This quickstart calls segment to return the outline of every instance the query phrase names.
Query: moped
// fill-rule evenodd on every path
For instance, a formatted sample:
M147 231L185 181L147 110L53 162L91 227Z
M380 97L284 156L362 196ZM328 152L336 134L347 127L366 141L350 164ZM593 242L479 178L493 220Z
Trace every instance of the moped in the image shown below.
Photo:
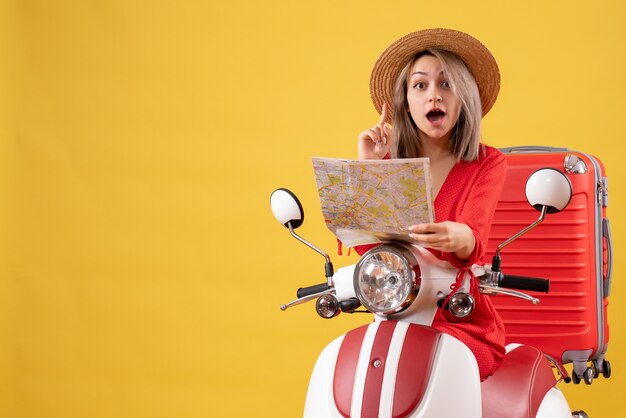
M301 203L291 191L281 188L273 192L270 199L272 211L278 222L288 228L291 235L324 257L326 282L298 289L296 300L281 306L282 310L316 299L316 311L323 318L334 318L341 312L353 313L363 308L374 315L373 322L349 331L327 345L317 359L309 384L304 411L304 418L343 417L378 417L382 418L419 417L537 417L541 418L588 417L584 411L572 412L564 396L557 386L558 378L567 378L567 372L547 358L538 348L516 344L507 345L504 361L494 374L481 382L476 360L469 348L457 339L431 328L437 309L446 309L458 317L472 315L474 301L469 291L470 273L466 272L461 286L454 288L459 271L424 248L409 241L386 242L367 251L356 264L340 268L335 272L329 255L294 232L303 223L304 213ZM506 294L537 304L540 299L519 290L548 293L549 280L507 275L501 271L500 251L511 242L541 223L546 215L564 209L570 200L572 192L571 184L565 175L553 169L540 169L530 176L526 185L526 197L530 204L540 211L540 218L499 245L491 265L472 266L471 271L478 282L480 292L490 295Z

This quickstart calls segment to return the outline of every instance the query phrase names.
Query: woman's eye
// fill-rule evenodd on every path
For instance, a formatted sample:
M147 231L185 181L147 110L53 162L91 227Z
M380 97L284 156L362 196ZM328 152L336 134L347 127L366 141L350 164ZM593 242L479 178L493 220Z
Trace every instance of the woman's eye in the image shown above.
M420 89L424 89L425 87L425 83L421 82L418 82L414 84L414 88Z
M447 81L443 81L442 86L445 88L451 88L450 83Z

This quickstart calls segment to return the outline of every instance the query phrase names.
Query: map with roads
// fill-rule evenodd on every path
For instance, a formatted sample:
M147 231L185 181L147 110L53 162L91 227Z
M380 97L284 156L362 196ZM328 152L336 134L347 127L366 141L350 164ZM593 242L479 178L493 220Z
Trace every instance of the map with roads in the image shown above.
M353 160L322 158L314 157L313 164L323 214L327 227L347 246L351 246L393 240L410 240L408 236L408 227L415 224L434 222L429 162L427 158L376 160Z

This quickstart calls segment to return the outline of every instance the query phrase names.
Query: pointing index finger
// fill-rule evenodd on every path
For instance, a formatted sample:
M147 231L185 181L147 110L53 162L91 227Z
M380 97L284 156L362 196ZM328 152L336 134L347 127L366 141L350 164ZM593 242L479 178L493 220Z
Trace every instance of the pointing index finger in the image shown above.
M381 118L379 123L382 124L383 124L387 121L388 115L388 111L386 103L383 103L383 105L381 113Z

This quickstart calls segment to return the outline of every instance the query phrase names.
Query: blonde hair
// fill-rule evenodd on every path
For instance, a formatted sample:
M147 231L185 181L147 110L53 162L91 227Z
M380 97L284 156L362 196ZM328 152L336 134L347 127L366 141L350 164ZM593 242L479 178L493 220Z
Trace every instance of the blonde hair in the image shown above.
M392 152L392 158L407 158L420 156L421 141L419 131L409 112L407 97L407 91L410 69L417 59L425 55L435 56L442 63L444 74L450 83L452 90L460 100L460 114L451 136L449 145L451 153L459 160L473 161L479 157L480 139L480 127L482 116L482 107L476 80L458 55L443 50L429 49L419 53L404 66L397 79L394 88L392 108L392 119L394 142L394 148Z

